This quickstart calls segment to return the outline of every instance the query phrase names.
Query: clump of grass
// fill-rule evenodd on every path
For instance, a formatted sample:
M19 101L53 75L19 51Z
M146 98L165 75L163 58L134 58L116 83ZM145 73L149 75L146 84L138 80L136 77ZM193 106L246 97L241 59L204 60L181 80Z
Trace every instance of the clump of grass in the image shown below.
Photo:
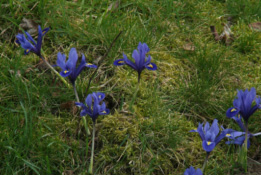
M258 56L258 49L259 51L261 46L259 41L260 39L260 35L256 32L251 30L248 26L241 22L239 22L239 26L238 26L234 29L236 32L237 38L233 45L238 51L244 54L253 54L257 56Z
M260 7L260 3L257 1L245 0L232 1L234 0L229 0L226 2L226 6L229 14L238 19L239 18L246 20L248 22L250 21L252 16L260 17L261 16Z

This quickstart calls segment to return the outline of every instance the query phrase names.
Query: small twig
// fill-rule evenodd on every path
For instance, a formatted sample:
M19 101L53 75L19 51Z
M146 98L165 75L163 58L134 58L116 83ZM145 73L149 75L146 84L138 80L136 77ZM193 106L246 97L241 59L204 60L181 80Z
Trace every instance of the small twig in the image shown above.
M225 43L227 45L228 45L232 42L234 41L234 37L232 32L229 26L229 24L223 24L224 26L223 32L219 35L215 28L215 26L210 26L211 31L216 41L221 41Z
M119 33L112 42L109 48L106 53L100 60L100 62L97 66L96 70L94 72L91 76L89 80L87 88L87 93L90 87L91 82L93 79L99 68L101 64L105 59L108 55L112 47L121 34L122 32L121 30Z
M218 34L215 28L215 26L210 26L211 31L216 41L219 41L220 39Z

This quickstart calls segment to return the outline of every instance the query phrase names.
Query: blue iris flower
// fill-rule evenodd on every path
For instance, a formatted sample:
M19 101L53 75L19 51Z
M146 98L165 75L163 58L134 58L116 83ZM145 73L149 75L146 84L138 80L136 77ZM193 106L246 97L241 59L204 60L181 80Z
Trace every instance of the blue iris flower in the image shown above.
M246 130L245 126L242 121L242 117L239 115L236 117L231 117L235 120L242 130L243 131L237 131L232 129L231 128L229 132L227 132L226 137L230 139L232 140L226 142L226 144L236 144L242 146L245 140L245 136ZM249 132L248 133L247 148L251 147L250 146L250 138L256 136L261 135L261 132L254 134L253 134Z
M237 116L239 114L241 115L246 122L248 122L249 117L258 109L261 109L261 101L260 97L256 97L256 92L255 88L251 88L251 89L249 92L247 88L245 91L239 90L238 89L237 97L233 102L233 107L229 108L226 113L227 117L230 118ZM252 106L252 104L255 99L256 104Z
M198 128L194 130L189 131L192 132L197 132L200 136L202 140L202 144L203 148L207 153L211 152L220 141L225 137L228 132L228 130L225 130L221 132L219 136L218 137L219 131L218 121L219 120L215 119L212 124L210 128L210 126L208 122L207 121L203 129L203 124L199 123Z
M63 70L60 73L60 75L64 77L68 77L72 84L74 85L76 79L81 72L85 67L93 68L97 68L97 66L93 64L89 63L86 63L85 57L83 53L82 55L82 59L78 67L76 69L77 59L78 61L78 56L77 52L75 48L71 48L69 53L69 57L67 61L66 60L66 55L59 52L57 55L57 60L56 64Z
M20 45L21 45L22 48L25 49L24 53L27 54L32 51L34 53L40 57L41 57L41 49L43 36L49 31L49 28L45 28L44 30L41 30L40 24L38 27L38 35L37 44L35 41L29 33L25 32L26 36L27 34L27 39L24 34L18 33L20 34L16 35L16 43Z
M184 175L203 175L202 171L198 168L197 171L193 166L189 166L191 167L187 169L186 170L184 173Z
M86 105L87 103L87 107L85 104L78 102L77 102L74 104L82 108L80 115L83 116L89 115L92 119L94 123L99 115L106 115L110 113L110 110L106 108L105 102L102 102L105 97L105 94L100 92L95 92L93 93L88 95L86 99L85 100Z
M135 61L134 63L128 59L126 55L123 52L123 59L119 59L114 61L114 65L117 66L125 65L125 64L129 66L138 72L138 80L139 82L141 73L145 68L149 70L157 70L157 68L156 64L152 63L151 62L151 57L149 54L147 58L146 55L149 51L150 50L147 44L139 42L138 49L139 50L134 50L132 56L133 57Z
M235 130L229 134L226 135L226 137L228 137L230 139L232 140L227 141L226 144L236 144L242 146L244 144L245 140L245 132L235 131ZM249 132L248 133L247 147L249 150L250 144L250 138L253 137L260 135L261 135L261 132L253 134Z

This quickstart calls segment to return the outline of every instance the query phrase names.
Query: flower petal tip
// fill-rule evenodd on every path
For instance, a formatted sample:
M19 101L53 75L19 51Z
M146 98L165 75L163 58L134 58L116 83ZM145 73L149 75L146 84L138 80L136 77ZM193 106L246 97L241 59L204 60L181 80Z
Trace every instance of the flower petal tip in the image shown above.
M231 118L237 115L239 112L236 108L232 107L228 109L226 113L226 116L229 118Z
M145 66L148 70L157 70L157 68L156 64L152 63L149 63L149 64Z
M86 67L93 68L97 68L97 66L91 63L86 63Z
M116 66L126 65L125 64L125 63L124 59L119 59L117 60L116 60L112 63Z

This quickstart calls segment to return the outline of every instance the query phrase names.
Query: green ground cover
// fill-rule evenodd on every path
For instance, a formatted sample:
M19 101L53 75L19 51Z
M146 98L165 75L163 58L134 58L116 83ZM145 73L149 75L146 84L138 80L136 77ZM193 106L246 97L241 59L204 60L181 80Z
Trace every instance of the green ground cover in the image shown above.
M86 136L82 122L80 131L76 133L78 119L80 110L72 104L75 99L73 90L66 87L34 54L24 55L23 49L15 45L15 36L19 31L19 25L23 18L31 19L43 27L52 27L44 38L43 51L51 64L55 64L58 51L68 55L70 48L75 47L79 53L84 53L88 62L95 63L105 54L116 35L121 31L123 32L112 48L95 77L88 92L86 90L92 69L86 69L77 80L77 89L82 102L90 92L102 91L106 94L105 100L111 112L109 116L98 116L94 165L95 174L181 174L191 165L198 168L202 167L205 156L199 135L187 132L197 127L198 122L212 121L216 117L223 126L241 130L234 122L226 117L226 110L231 107L237 89L256 88L257 94L261 95L261 62L260 58L261 42L260 31L253 30L247 25L261 20L261 3L257 0L184 0L170 1L142 0L120 1L98 0L86 1L82 0L66 1L2 0L0 14L0 95L0 174L86 174L90 157L90 149L86 150L86 144L91 145L91 136ZM158 67L157 71L143 71L138 93L134 103L133 98L137 83L137 73L126 66L122 67L113 66L113 61L122 57L123 51L129 58L140 41L148 44L153 61ZM211 153L206 175L238 174L243 169L237 164L238 146L227 146L223 140ZM215 41L209 27L213 24L220 34L223 29L222 23L226 23L229 16L231 20L231 29L234 34L234 41L229 46ZM261 137L251 138L251 145L248 155L251 159L261 163L261 153L260 149ZM261 132L260 110L249 120L249 130L254 133ZM187 43L194 45L194 50L183 49ZM91 127L91 119L87 117L87 122Z

